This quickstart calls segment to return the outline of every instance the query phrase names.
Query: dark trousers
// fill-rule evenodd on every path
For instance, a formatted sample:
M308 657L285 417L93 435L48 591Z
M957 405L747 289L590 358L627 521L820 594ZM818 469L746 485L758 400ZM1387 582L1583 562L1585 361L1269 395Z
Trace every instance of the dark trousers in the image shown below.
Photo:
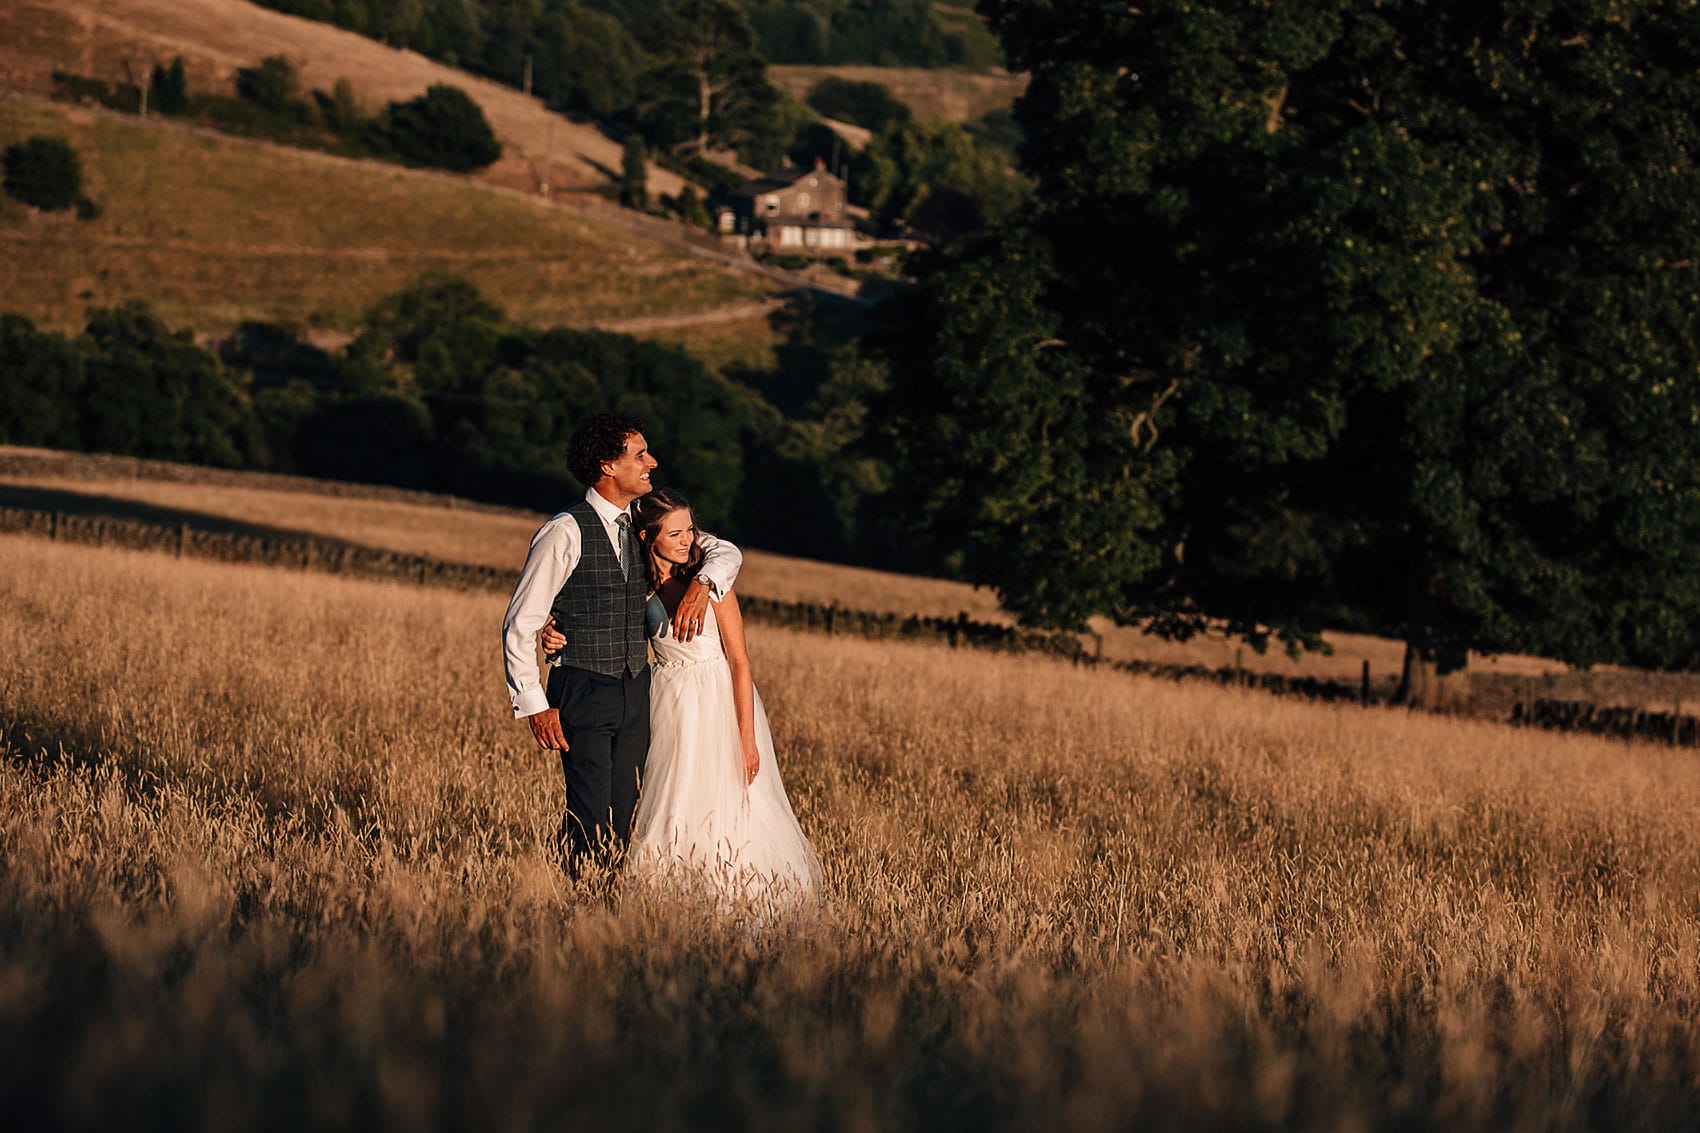
M650 671L615 678L563 665L552 670L547 688L549 703L558 709L568 748L562 755L567 807L562 823L561 840L568 853L569 868L576 874L586 858L595 857L616 865L629 841L650 739L649 716Z

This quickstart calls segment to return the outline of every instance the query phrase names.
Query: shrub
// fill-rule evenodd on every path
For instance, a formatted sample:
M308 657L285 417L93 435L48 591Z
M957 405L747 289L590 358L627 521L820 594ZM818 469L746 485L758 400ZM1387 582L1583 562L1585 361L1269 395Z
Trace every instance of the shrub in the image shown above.
M685 222L704 228L712 228L713 219L694 187L686 184L681 190L676 201L676 210Z
M55 70L52 75L55 98L78 103L96 103L109 109L135 114L140 110L141 90L137 85L123 83L113 84L61 70Z
M635 132L626 137L623 144L619 200L622 205L629 208L643 209L648 201L646 150L642 137Z
M240 68L236 77L237 92L245 100L272 111L283 112L289 111L299 92L299 77L294 65L286 56L274 55L263 58L257 66Z
M68 209L77 203L82 189L82 173L80 159L75 149L62 139L48 136L35 136L7 148L0 159L4 168L3 186L6 193L28 205L45 210Z
M158 113L175 116L185 114L189 108L185 67L181 56L176 56L168 67L156 64L153 69L150 84L150 104Z
M501 147L479 105L461 89L445 84L435 84L419 97L404 103L390 103L385 134L391 146L405 160L418 164L465 172L488 166L501 156Z
M913 118L908 106L893 96L888 88L879 82L851 80L830 76L817 82L809 91L806 102L823 116L861 126L877 133L892 125L900 125Z

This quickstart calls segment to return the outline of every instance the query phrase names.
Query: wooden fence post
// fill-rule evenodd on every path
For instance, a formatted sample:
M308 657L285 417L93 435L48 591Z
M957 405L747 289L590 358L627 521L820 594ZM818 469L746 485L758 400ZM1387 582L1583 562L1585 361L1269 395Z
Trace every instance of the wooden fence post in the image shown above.
M1371 701L1371 668L1369 660L1365 659L1362 663L1360 699L1361 704L1368 706Z

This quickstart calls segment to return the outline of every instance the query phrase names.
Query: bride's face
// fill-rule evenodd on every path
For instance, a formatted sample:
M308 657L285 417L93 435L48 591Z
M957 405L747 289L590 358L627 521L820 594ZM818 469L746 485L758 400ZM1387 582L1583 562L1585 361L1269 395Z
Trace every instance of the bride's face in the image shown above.
M663 561L681 565L686 563L696 536L693 518L689 508L679 508L667 513L662 519L653 540L653 553Z

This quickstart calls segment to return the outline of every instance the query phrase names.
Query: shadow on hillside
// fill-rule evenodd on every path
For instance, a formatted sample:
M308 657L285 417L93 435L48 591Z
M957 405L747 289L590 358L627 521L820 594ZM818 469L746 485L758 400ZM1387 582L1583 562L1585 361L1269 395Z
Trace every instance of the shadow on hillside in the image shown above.
M124 498L66 490L7 484L0 484L0 507L22 508L39 511L55 511L69 515L133 521L164 526L187 526L196 531L279 540L314 540L321 544L352 547L357 545L314 532L264 525L197 511L161 506Z

